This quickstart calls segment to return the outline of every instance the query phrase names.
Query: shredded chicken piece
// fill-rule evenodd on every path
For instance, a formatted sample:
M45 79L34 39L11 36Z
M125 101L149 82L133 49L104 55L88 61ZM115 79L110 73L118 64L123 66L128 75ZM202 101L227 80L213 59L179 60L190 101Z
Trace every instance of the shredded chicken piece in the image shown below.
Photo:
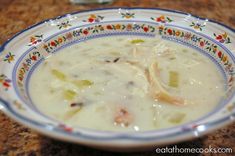
M126 63L138 68L139 69L144 69L142 65L137 61L131 61L127 60Z
M162 81L160 79L160 71L158 67L158 65L156 61L153 61L147 68L144 66L140 64L141 63L135 60L127 60L123 62L126 63L138 69L139 70L143 71L149 84L149 94L154 100L164 102L171 104L178 105L183 105L185 104L185 100L179 97L174 96L169 93L165 88L166 87ZM134 57L141 54L141 52L136 48L138 47L134 47L132 53ZM117 123L123 123L121 122L122 120L125 124L123 117L121 116L120 116L114 120L116 121L117 119ZM166 51L169 51L169 49L166 49ZM170 52L166 52L167 55ZM122 62L121 60L120 62Z
M151 97L153 97L154 100L159 101L160 101L176 105L184 105L185 103L185 102L182 98L173 96L162 86L164 86L161 81L160 79L159 81L160 75L160 71L158 67L157 62L153 62L148 68L144 68L139 62L135 61L127 61L125 62L140 69L144 71L146 78L149 83L149 93Z
M167 102L168 103L178 105L184 105L185 102L184 101L182 98L173 96L166 90L165 90L161 84L159 79L158 79L160 76L160 72L158 68L158 66L156 62L155 62L151 64L149 68L145 70L145 74L147 79L149 83L149 92L151 97L157 101Z
M120 125L124 127L126 127L130 125L133 121L133 116L128 112L127 108L123 107L119 107L116 112L116 114L114 120L115 124Z

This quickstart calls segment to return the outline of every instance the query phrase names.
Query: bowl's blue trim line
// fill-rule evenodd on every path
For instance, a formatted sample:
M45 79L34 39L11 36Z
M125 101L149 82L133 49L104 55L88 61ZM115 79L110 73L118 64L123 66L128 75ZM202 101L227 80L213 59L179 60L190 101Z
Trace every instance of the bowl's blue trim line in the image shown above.
M125 140L127 139L137 141L150 141L154 140L156 141L160 139L164 139L173 137L177 136L180 137L180 135L185 135L189 133L192 133L198 130L190 128L187 130L177 131L176 133L172 133L154 137L152 136L138 136L142 134L152 133L152 135L157 132L152 131L144 132L128 133L124 133L106 132L99 132L104 135L106 134L110 135L113 134L113 136L102 136L98 137L98 136L89 135L79 132L71 132L73 133L65 132L64 130L57 127L53 126L49 129L48 126L49 126L51 127L52 126L45 123L46 124L43 124L27 118L15 112L14 116L20 119L23 123L27 124L31 124L35 126L51 132L55 132L60 135L65 135L71 137L75 137L85 139L90 139L98 141L113 141L115 138L115 141L121 140ZM213 128L218 124L228 121L235 117L235 112L232 112L231 115L225 117L215 121L211 122L205 124L206 128ZM0 101L4 106L7 110L8 109L11 113L15 111L10 107L9 108L8 102L7 102L0 98ZM93 132L97 132L94 130L89 130L89 131ZM200 130L199 133L200 135Z
M117 20L113 21L107 21L95 23L93 23L81 25L74 27L64 30L61 31L52 35L47 38L46 38L42 41L46 42L55 37L64 33L74 30L81 28L85 28L96 25L100 25L110 23L110 22L114 23L118 23L118 22L122 23L126 23L130 24L128 23L134 24L132 23L138 22L143 24L147 24L146 23L158 26L159 24L160 23L146 21L132 20ZM153 34L152 32L151 34Z
M32 47L30 48L25 52L20 57L16 62L13 68L12 75L11 73L12 77L12 81L14 88L16 87L17 81L16 83L17 77L16 79L17 74L17 70L21 61L25 58L25 56L29 54L31 51L35 49L35 47ZM18 89L15 89L16 93L19 98L20 96Z
M141 36L145 36L154 37L154 35L150 34L139 33L131 32L121 32L117 33L114 33L98 34L84 38L80 40L74 40L74 41L67 44L63 45L55 50L56 51L52 51L52 53L59 53L59 51L71 45L82 42L87 40L104 37L108 36L125 35ZM216 60L207 53L205 52L201 49L193 45L186 43L188 42L183 42L180 40L175 38L173 39L169 37L163 37L163 39L164 39L179 43L185 46L188 46L194 49L195 49L203 55L204 55L210 59L219 69L222 74L225 81L227 80L226 75L223 70L222 68ZM198 122L208 117L217 112L229 101L232 96L230 98L226 100L227 101L221 100L218 104L218 106L209 113L208 113L200 118L193 121L194 122ZM30 96L29 91L29 84L31 76L33 72L39 64L39 63L35 64L30 68L30 70L28 74L27 73L26 86L26 91L30 101L33 105L33 102ZM48 118L53 121L60 122L52 118L47 115L40 112L38 108L34 105L33 109L41 115ZM189 123L186 123L180 126L174 126L176 127L180 128L179 127L187 125ZM160 131L166 131L164 130L157 130ZM174 129L172 128L166 128L169 129Z
M0 53L4 50L6 45L15 38L26 31L31 29L39 25L49 21L63 18L69 15L75 15L81 13L92 12L101 10L120 10L118 9L125 10L123 9L130 10L146 10L163 11L167 12L176 13L183 15L187 15L192 17L197 18L201 20L207 20L209 22L220 25L220 26L224 27L229 30L233 32L235 32L235 29L232 28L222 23L215 20L204 18L198 16L190 13L183 12L178 10L174 10L158 8L152 8L134 7L133 8L127 7L112 7L110 8L101 8L86 10L78 11L67 14L53 18L51 18L44 20L29 27L19 32L14 35L4 43L3 44L0 48Z
M133 10L137 9L150 10L159 10L169 12L178 13L184 15L189 15L196 18L203 20L207 20L212 23L217 24L228 29L229 30L235 33L235 29L234 29L216 21L204 18L199 17L194 15L179 11L156 8L132 8L118 7L116 8L107 8L88 10L80 11L69 14L71 15L72 15L85 12L90 12L100 10L122 9ZM7 107L6 111L8 111L14 116L19 118L22 122L26 124L27 122L41 128L46 129L46 125L34 121L24 117L15 112L11 108L9 103L0 98L1 103L3 104L6 109ZM67 16L68 14L62 16L60 16L56 18L50 19L45 20L23 30L24 31L19 32L5 42L0 48L0 53L4 50L6 45L12 40L24 32L37 26L48 21L62 18ZM207 123L206 126L210 128L215 128L216 126L217 125L226 121L231 120L232 117L235 117L235 112L232 112L231 115L225 117L210 123ZM79 135L81 137L86 138L84 139L91 137L95 139L102 140L104 140L104 138L97 137L93 136L88 136L81 133L76 133L77 135L72 134L74 133L65 133L65 132L61 130L55 130L61 134L65 134L69 136L74 135L75 137ZM109 140L118 139L137 139L136 136L127 135L121 135L120 133L120 135L112 137L107 137L112 139ZM174 133L171 135L164 135L160 137L155 137L151 136L150 140L156 140L162 138L172 137L172 135L176 135L178 134ZM195 130L191 129L188 131L180 132L184 134L191 132L195 132L193 131ZM149 133L151 132L139 132L139 134L144 134ZM143 138L147 141L149 139L145 138ZM52 131L49 128L48 131Z

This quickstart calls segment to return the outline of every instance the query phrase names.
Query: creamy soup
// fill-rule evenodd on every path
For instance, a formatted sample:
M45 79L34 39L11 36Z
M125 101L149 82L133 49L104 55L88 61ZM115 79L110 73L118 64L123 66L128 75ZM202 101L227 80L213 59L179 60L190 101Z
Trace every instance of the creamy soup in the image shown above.
M117 36L103 38L93 39L69 46L50 56L37 67L30 80L30 94L33 102L40 111L54 119L73 127L83 127L92 129L118 131L142 131L166 128L178 125L198 119L214 109L219 103L225 92L224 80L222 75L213 62L204 55L197 51L182 45L170 41L166 41L156 38L152 38L129 36Z

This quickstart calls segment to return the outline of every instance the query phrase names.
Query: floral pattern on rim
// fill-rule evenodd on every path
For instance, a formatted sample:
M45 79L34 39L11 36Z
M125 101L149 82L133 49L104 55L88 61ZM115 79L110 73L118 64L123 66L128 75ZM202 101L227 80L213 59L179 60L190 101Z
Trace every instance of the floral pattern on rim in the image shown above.
M111 25L107 25L106 28L106 29L111 30L123 30L125 27L125 25L119 24L109 24Z
M125 12L127 13L121 13L122 17L123 18L127 19L134 18L135 17L135 13Z
M162 15L160 16L155 18L153 17L150 18L151 20L162 23L167 23L168 22L169 23L173 21L172 19L166 16Z
M115 30L118 31L142 31L146 33L151 33L155 31L155 27L150 25L144 24L141 25L129 23L130 24L119 24L120 23L116 24L98 25L77 29L67 33L65 35L59 36L56 38L51 40L43 45L43 48L49 53L50 53L56 48L62 44L68 41L68 40L72 40L77 37L86 36L90 34L99 33L105 31Z
M97 33L101 31L104 31L104 27L101 25L97 25L93 27L91 27L88 29L92 31L92 33Z
M61 22L60 24L57 24L57 27L60 29L66 29L72 26L69 21L63 21L65 22Z
M146 25L144 24L142 25L141 26L142 30L147 33L148 32L154 32L155 30L156 29L152 26L150 25Z
M43 35L34 35L36 36L31 36L30 39L30 43L27 45L30 46L35 45L41 42L42 42L43 39Z
M54 48L63 43L67 41L68 40L72 40L74 35L76 34L70 32L68 33L66 33L65 36L60 36L56 39L52 40L46 44L43 45L43 47L47 52L54 49Z
M217 45L213 44L214 43L210 44L207 40L205 43L207 45L206 49L210 52L216 53L217 51Z
M195 30L199 30L202 31L202 28L205 27L205 24L203 24L196 22L197 23L193 22L192 22L190 26L191 28L192 26Z
M7 91L11 86L11 81L6 75L2 74L0 76L0 83L5 90Z
M224 43L227 44L231 43L231 41L226 32L222 33L224 34L220 34L216 35L216 33L213 34L216 40L220 42L220 43Z
M38 51L34 51L30 53L29 53L24 60L24 62L23 62L18 74L18 78L20 82L21 81L22 82L24 78L25 73L28 71L29 71L29 69L34 62L38 60L41 56L41 55Z
M83 20L83 22L89 22L90 23L99 22L104 19L104 16L96 15L95 14L91 14L88 18L87 20Z
M2 60L9 63L12 63L10 62L14 61L14 59L15 55L10 52L5 56L6 57Z

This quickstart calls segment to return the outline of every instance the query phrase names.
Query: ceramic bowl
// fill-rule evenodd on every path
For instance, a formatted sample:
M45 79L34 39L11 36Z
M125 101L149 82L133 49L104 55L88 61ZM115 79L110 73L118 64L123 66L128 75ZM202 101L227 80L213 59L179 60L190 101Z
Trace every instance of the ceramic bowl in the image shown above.
M0 50L0 109L16 121L39 132L48 136L62 140L104 149L109 150L136 150L159 146L174 143L203 135L232 122L235 117L234 78L235 56L235 34L233 29L214 21L197 17L190 14L175 11L151 8L110 8L108 9L101 9L78 12L43 21L20 32L3 44ZM91 40L95 38L114 36L116 35L126 35L152 37L158 36L164 40L171 40L197 50L207 55L221 71L224 77L227 91L225 100L221 103L211 112L197 120L176 127L152 131L140 132L112 132L91 130L83 128L73 128L61 123L52 120L36 110L29 95L28 85L30 77L33 73L33 69L44 60L47 56L57 52L63 48L87 40Z

